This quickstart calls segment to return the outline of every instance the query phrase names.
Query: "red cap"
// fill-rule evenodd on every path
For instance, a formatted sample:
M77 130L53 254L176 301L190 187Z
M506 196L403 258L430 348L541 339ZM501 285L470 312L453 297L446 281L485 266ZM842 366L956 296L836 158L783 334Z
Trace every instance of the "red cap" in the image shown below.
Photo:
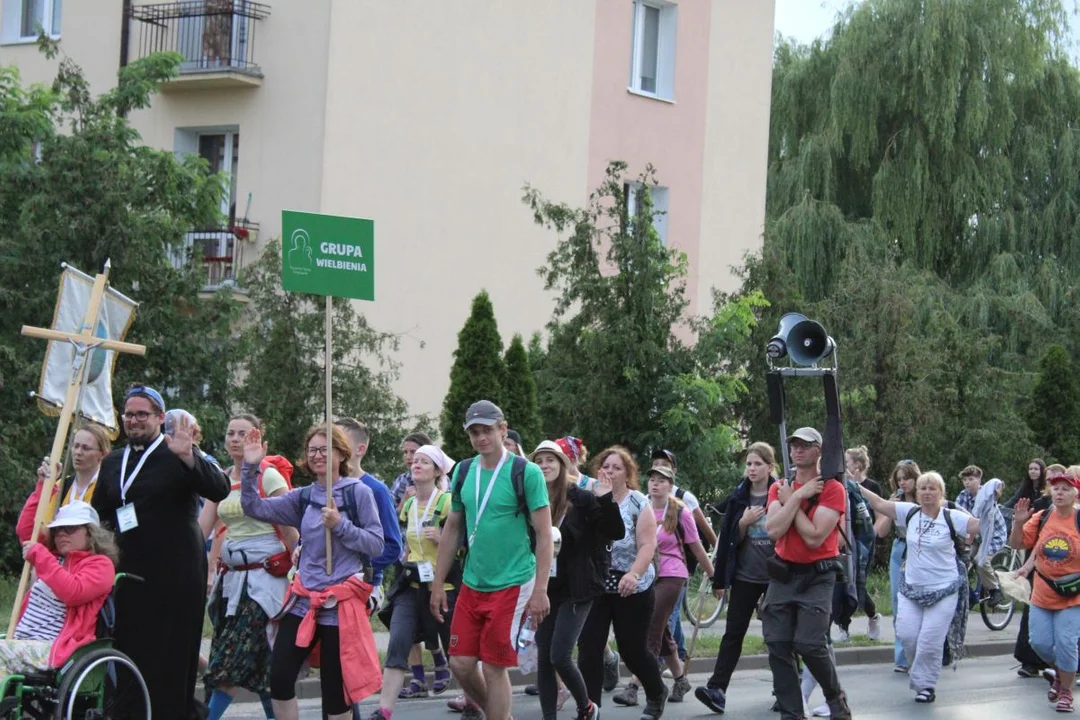
M578 462L582 454L583 445L583 441L578 438L571 436L558 438L555 442L574 465Z
M1079 491L1080 491L1080 480L1074 476L1070 475L1060 475L1049 480L1050 484L1061 482L1066 482Z

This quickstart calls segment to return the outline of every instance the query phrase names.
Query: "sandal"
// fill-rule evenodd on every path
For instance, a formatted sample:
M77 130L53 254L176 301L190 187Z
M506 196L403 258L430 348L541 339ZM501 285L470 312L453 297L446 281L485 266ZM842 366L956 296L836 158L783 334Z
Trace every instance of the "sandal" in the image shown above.
M935 702L936 696L934 689L924 689L915 695L915 702L927 704Z
M1060 713L1070 713L1074 712L1074 703L1072 691L1066 688L1062 687L1059 693L1059 697L1055 706L1055 710Z
M432 691L434 695L440 695L450 687L452 680L448 665L436 665L434 670L435 678L432 687Z
M404 687L399 694L399 699L406 699L427 698L429 694L427 685L412 677L408 686Z

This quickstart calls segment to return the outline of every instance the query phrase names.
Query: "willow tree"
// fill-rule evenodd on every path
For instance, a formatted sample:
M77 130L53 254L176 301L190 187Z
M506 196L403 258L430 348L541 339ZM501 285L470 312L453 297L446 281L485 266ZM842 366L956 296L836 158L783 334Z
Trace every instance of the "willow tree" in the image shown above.
M776 51L773 76L765 250L745 267L746 289L763 289L778 313L800 308L824 319L840 344L850 440L866 442L883 463L915 455L926 465L948 470L972 460L1005 477L1017 475L1040 439L1029 434L1020 414L1040 349L1050 342L1075 338L1080 264L1080 151L1075 132L1080 123L1080 77L1065 53L1066 10L1058 0L865 0L840 15L828 38L806 47L784 42ZM772 432L758 409L746 407L753 432ZM763 365L758 344L745 357L759 376ZM775 314L765 320L755 339L760 343L775 326Z

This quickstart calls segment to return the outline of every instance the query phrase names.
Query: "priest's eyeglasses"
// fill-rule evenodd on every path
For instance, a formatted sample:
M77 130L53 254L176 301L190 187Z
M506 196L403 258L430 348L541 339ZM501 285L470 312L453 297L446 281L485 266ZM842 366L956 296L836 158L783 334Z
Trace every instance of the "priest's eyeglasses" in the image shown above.
M140 422L146 421L153 413L146 411L136 411L123 413L121 417L125 420L131 421L132 420Z

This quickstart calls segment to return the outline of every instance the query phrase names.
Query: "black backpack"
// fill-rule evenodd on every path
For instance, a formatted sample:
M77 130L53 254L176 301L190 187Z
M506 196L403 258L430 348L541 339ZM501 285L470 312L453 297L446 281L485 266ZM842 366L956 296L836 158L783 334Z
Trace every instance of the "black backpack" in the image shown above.
M528 462L524 457L513 455L511 470L511 479L517 501L517 508L516 515L525 515L531 552L535 553L536 543L535 531L529 519L530 515L524 485L525 472ZM464 482L475 458L468 458L459 463L455 472L455 479L451 495L460 497ZM462 534L464 551L468 552L468 532Z

